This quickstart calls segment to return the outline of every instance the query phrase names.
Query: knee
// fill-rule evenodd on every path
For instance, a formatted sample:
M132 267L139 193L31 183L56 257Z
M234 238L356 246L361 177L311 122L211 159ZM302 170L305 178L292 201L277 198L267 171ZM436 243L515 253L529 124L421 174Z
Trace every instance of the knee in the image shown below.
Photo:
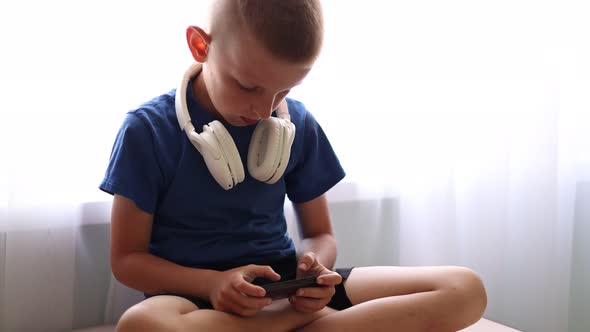
M119 320L116 327L116 332L133 332L150 331L169 332L173 332L174 328L157 313L150 310L149 306L140 303L126 310Z
M470 269L462 267L456 267L454 270L454 276L450 279L448 287L446 291L450 293L452 297L452 301L456 305L455 310L461 313L460 316L461 325L468 326L478 321L482 317L487 305L487 294L482 280L477 273Z

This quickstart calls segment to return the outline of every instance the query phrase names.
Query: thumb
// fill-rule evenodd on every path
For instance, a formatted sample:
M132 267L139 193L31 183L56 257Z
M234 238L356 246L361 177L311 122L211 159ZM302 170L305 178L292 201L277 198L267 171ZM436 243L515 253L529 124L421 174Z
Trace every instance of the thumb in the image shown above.
M275 281L281 280L281 276L274 271L270 266L252 265L252 269L251 269L249 274L252 278L252 280L258 277L260 277L268 279Z
M316 260L316 255L312 252L305 252L300 258L298 264L298 269L303 270L301 271L306 271L314 265Z

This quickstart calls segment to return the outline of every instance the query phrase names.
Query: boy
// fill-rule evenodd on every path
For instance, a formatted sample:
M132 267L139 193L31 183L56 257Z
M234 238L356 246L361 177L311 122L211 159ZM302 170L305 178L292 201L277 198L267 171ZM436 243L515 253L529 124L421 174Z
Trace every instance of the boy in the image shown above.
M128 114L118 135L101 189L114 195L112 215L111 264L115 277L128 286L145 292L147 299L126 311L117 325L117 331L329 331L336 330L359 331L457 331L477 321L486 307L486 294L479 277L468 269L456 267L367 267L332 271L336 256L336 246L324 193L344 177L344 173L320 126L302 104L285 98L291 88L301 83L310 70L321 49L323 26L320 4L315 0L219 0L212 8L209 31L193 26L187 28L187 42L193 58L203 66L194 67L179 89L154 99ZM254 281L259 278L277 281L319 274L319 287L302 288L285 300L272 301ZM285 195L293 202L303 239L297 256L286 230L283 208ZM267 154L279 165L262 179L256 174ZM257 127L281 120L258 136ZM192 126L209 128L198 134L193 132ZM239 167L246 158L248 162L247 172ZM264 140L269 146L251 148ZM282 120L271 115L275 109Z

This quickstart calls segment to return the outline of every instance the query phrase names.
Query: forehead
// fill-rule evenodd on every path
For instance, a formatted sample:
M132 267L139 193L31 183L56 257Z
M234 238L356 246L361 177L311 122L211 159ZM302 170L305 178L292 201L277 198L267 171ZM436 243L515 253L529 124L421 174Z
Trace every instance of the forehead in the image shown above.
M228 73L238 79L245 80L243 83L254 84L262 87L279 91L291 88L300 83L310 71L313 65L313 61L306 63L295 63L284 60L273 55L252 36L247 31L238 31L220 43L219 54L223 63L220 63Z

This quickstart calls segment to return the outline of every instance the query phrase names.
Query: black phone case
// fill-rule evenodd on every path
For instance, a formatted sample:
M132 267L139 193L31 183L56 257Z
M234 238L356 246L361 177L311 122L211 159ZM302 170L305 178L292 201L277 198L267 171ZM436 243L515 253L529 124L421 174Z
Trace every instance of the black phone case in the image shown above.
M316 281L318 276L313 276L304 278L285 281L280 281L267 284L260 286L266 290L266 297L269 297L274 300L283 299L295 294L297 289L307 287L317 287L321 286Z

